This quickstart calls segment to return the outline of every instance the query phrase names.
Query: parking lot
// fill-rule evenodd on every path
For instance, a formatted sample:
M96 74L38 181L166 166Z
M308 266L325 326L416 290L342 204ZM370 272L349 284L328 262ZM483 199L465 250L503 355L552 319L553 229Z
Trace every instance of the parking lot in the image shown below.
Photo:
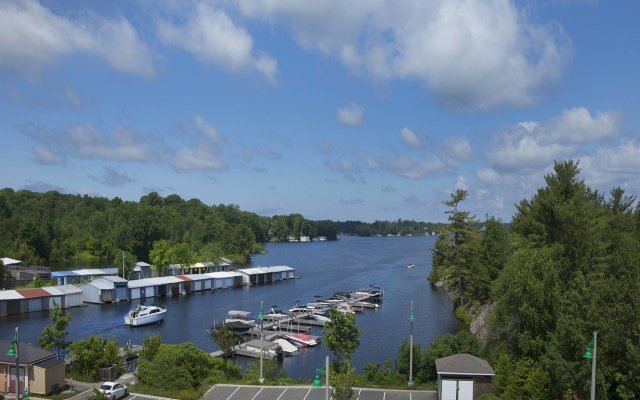
M314 388L295 386L249 386L227 385L214 385L203 397L204 400L325 400L325 388ZM416 391L381 389L365 389L353 388L358 400L436 400L436 395L434 391Z

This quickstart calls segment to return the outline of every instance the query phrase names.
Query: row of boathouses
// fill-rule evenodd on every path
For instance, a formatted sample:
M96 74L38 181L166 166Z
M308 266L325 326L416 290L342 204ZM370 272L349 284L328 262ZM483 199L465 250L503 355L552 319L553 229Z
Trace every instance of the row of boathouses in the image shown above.
M145 278L134 280L127 280L117 276L117 269L111 274L95 273L89 281L86 273L71 274L78 271L65 271L65 280L61 281L56 277L57 282L75 282L76 278L66 279L70 277L85 276L84 283L80 285L64 284L56 286L28 289L4 290L0 291L0 316L53 309L56 304L63 309L82 305L84 303L107 303L117 301L143 300L156 297L186 295L195 292L271 283L295 278L295 269L288 266L270 266L204 273Z

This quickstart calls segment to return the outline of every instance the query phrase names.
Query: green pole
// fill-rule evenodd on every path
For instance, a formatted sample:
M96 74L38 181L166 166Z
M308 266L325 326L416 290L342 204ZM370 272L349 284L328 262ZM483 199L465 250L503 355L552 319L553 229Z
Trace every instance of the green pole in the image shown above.
M260 376L259 380L260 384L264 384L263 369L263 357L264 353L263 348L264 343L263 324L263 301L261 301L260 311L259 315L260 323L260 343L261 347L260 360Z
M410 316L409 315L410 323L410 362L409 369L410 367L408 386L412 386L414 382L413 381L413 323L415 319L415 316L413 310L413 301L411 301Z
M16 396L16 400L20 400L19 383L20 382L19 377L20 373L19 368L19 351L20 353L19 346L19 328L17 327L15 328L16 348Z
M597 345L597 331L593 331L593 348L592 355L593 353L592 364L591 385L591 400L595 400L595 389L596 367Z

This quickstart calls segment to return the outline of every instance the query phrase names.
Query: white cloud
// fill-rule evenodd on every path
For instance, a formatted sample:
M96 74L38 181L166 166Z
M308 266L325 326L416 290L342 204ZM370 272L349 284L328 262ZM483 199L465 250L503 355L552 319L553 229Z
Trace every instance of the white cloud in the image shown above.
M36 160L39 164L46 165L61 165L65 163L65 157L61 155L57 154L46 148L41 146L34 146L33 150L36 156Z
M211 150L202 147L198 147L194 149L182 149L177 151L177 152L171 161L172 166L179 172L187 172L196 170L207 171L222 171L227 168L219 158L217 154Z
M202 135L211 140L214 145L220 145L225 143L225 139L218 133L216 128L205 120L202 116L196 115L194 118L194 122L196 126L197 131Z
M458 177L455 184L455 189L458 190L463 190L467 191L469 190L469 186L468 182L466 178L462 176L458 176Z
M170 44L188 51L203 63L217 66L233 72L244 70L255 70L262 74L271 85L275 84L277 72L277 60L263 52L256 57L253 53L253 39L247 31L234 23L224 10L214 9L211 5L201 2L185 17L182 25L177 25L168 20L158 20L158 35L165 43Z
M320 2L304 2L269 0L240 0L239 9L245 16L273 23L281 22L290 25L298 45L339 59L351 72L378 80L401 79L419 79L445 102L475 108L485 108L505 105L524 106L534 103L543 92L559 80L572 52L570 40L558 24L539 25L529 20L526 11L519 10L517 4L508 0L471 1L465 0L400 1L396 0L352 1L329 0Z
M640 141L627 139L617 145L601 147L594 155L581 157L579 161L582 173L589 184L598 185L608 185L625 186L625 184L634 184L636 189L640 189L640 176L638 172L640 171Z
M483 167L476 171L476 175L479 180L483 183L496 186L496 185L500 185L505 183L503 178L500 173L491 168L487 167Z
M342 123L353 127L357 127L361 125L364 111L363 107L358 104L352 102L344 106L337 109L336 116L337 120Z
M147 144L139 142L136 136L132 133L122 129L118 129L109 134L105 134L99 131L90 124L74 126L63 140L77 155L88 158L94 158L106 160L125 161L145 161L149 157L151 152Z
M435 156L431 156L427 159L421 160L411 155L405 155L407 156L402 156L392 159L389 164L390 169L401 176L413 179L420 179L430 175L433 175L441 173L445 170L446 166L444 162Z
M617 112L597 112L594 117L588 110L581 108L575 108L564 111L558 116L544 123L540 123L533 121L522 122L497 135L487 152L487 160L494 169L503 170L512 170L538 169L550 166L554 161L567 158L575 155L582 145L616 137L619 131L619 125L623 116Z
M444 150L449 157L456 161L468 160L473 156L473 152L471 146L466 138L460 137L448 139L444 146Z
M28 0L17 2L1 2L0 7L0 67L8 68L23 72L35 72L52 63L60 57L78 52L98 55L102 57L116 70L149 78L155 74L150 51L140 39L131 25L126 19L110 20L94 16L82 21L73 21L55 14L35 1Z
M410 129L406 127L403 127L400 132L400 135L403 141L409 146L413 148L418 148L421 146L421 142L414 132Z

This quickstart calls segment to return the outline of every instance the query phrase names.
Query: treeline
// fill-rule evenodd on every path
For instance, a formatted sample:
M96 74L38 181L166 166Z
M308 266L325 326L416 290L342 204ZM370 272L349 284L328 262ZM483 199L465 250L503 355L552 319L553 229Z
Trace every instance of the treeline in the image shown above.
M206 256L213 254L228 257L234 262L243 263L249 260L251 254L263 250L262 242L283 240L292 235L326 236L330 240L335 239L337 234L336 225L330 221L308 221L298 214L287 216L265 217L241 210L235 205L217 205L209 206L196 199L185 200L174 194L164 197L154 192L141 197L139 201L124 201L117 197L112 199L82 195L62 194L54 191L42 193L6 188L0 191L0 254L4 257L16 258L30 264L51 264L79 258L97 258L115 261L121 259L123 251L127 254L127 260L150 261L150 253L155 242L164 241L170 244L186 244L191 254Z
M623 189L614 187L607 196L587 186L579 176L579 167L574 161L555 164L553 173L545 176L546 186L538 190L536 195L519 203L508 233L497 220L490 219L482 230L473 229L474 217L461 209L467 192L457 191L448 202L450 224L440 237L433 252L434 266L430 280L445 282L458 305L458 316L485 304L491 304L485 335L484 354L496 369L495 398L511 398L515 392L518 398L539 399L566 399L587 398L590 390L591 364L583 355L594 330L598 332L597 350L596 399L635 399L640 392L640 213L635 195L627 195Z
M441 223L419 222L412 220L405 220L399 219L395 221L376 221L372 223L368 223L359 221L350 221L336 222L338 232L342 234L367 237L379 235L383 236L392 235L413 235L415 236L429 234L433 232L439 233L445 225Z

